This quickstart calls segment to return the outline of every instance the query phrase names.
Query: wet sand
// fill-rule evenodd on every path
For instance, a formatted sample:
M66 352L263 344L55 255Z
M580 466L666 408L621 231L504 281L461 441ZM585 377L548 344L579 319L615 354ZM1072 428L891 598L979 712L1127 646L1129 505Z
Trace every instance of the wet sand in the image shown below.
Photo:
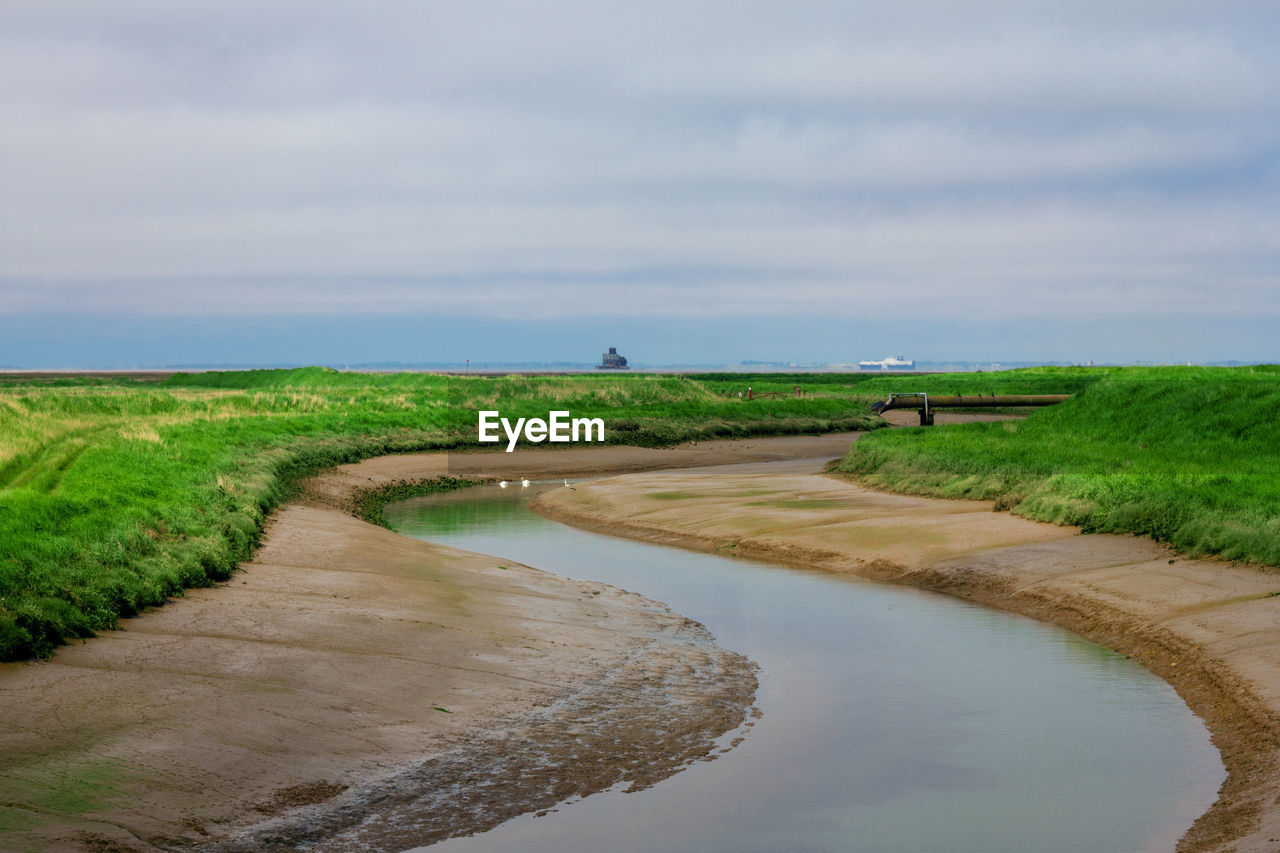
M673 450L590 448L534 452L405 455L343 467L313 480L304 500L279 509L258 552L226 585L196 591L86 642L63 647L47 662L0 665L0 849L130 851L165 849L266 850L306 842L318 850L399 849L494 825L505 818L620 783L643 787L710 753L715 738L743 723L756 689L754 665L716 645L704 629L657 603L599 584L573 582L518 565L412 540L352 518L344 511L356 490L395 480L438 476L569 477L728 460L759 460L806 454L833 457L849 444L848 437L767 442L714 442Z
M1139 659L1172 684L1209 725L1230 773L1218 803L1183 839L1180 850L1280 850L1280 681L1280 575L1215 561L1187 561L1142 538L1093 536L992 512L990 504L928 500L875 493L819 473L824 461L842 456L854 435L709 442L672 449L594 447L394 456L341 467L312 481L304 499L277 512L257 557L226 585L198 591L41 663L0 665L0 756L0 840L6 849L141 850L180 848L258 850L309 841L316 850L390 849L485 828L510 815L627 780L644 786L709 753L715 736L738 725L749 708L756 680L751 662L717 647L701 627L639 596L417 541L357 521L346 514L358 489L437 476L550 479L717 465L701 471L642 473L546 492L536 503L543 513L608 532L884 579L939 590L1059 624ZM655 707L672 716L674 737L651 731ZM783 471L751 466L797 459Z

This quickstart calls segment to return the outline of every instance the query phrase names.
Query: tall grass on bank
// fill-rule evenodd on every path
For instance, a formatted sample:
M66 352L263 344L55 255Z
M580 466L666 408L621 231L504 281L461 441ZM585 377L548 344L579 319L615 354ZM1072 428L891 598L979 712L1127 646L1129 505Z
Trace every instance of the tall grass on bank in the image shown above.
M422 374L370 375L313 369L176 375L162 382L96 378L58 381L10 380L0 385L0 661L45 655L66 638L87 636L187 588L223 580L253 551L267 514L284 498L292 480L319 469L384 453L475 445L477 409L497 409L506 417L545 417L552 408L606 420L609 442L658 445L696 438L870 428L878 422L865 411L866 399L837 386L809 397L742 401L732 378L702 381L670 376L452 377Z
M941 394L1074 394L1113 373L1127 371L1131 368L1096 368L1039 367L1010 371L924 374L888 372L783 374L773 373L721 373L691 374L686 378L713 383L724 383L735 387L752 386L757 390L778 391L798 386L810 393L855 393L881 399L891 392L921 392Z
M1210 554L1280 567L1280 366L1242 368L1137 368L1066 372L1064 379L1085 379L1069 402L1033 412L1026 420L879 432L855 444L839 468L871 486L907 493L994 500L998 507L1032 519L1082 526L1088 532L1133 532L1166 542L1191 555ZM947 377L931 377L939 393L949 393ZM1019 370L1003 374L1002 383L1016 383Z

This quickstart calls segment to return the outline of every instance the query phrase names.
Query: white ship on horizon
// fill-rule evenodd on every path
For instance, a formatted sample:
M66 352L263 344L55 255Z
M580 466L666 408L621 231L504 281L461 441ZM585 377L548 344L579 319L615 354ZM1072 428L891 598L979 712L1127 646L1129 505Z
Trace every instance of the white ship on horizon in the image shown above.
M915 369L915 362L911 360L907 360L901 355L891 357L887 357L880 361L860 361L858 364L860 370L897 370L906 371Z

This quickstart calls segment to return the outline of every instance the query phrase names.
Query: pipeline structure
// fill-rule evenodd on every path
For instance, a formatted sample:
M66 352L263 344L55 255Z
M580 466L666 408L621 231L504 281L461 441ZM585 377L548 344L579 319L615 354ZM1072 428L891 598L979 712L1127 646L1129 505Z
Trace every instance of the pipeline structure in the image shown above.
M879 414L892 409L920 409L920 425L926 426L934 424L933 410L937 408L978 408L1033 407L1053 405L1070 399L1071 395L930 395L923 392L889 394L888 400L875 402L870 409Z

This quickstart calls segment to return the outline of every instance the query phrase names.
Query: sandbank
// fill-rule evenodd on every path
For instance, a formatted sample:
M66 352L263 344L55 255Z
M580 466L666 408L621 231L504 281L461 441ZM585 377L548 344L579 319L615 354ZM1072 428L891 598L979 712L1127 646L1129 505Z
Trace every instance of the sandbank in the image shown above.
M393 456L340 467L308 482L303 499L278 509L254 558L226 584L194 591L86 642L61 647L49 661L0 665L0 849L146 851L162 849L270 850L306 843L316 850L400 849L487 828L509 817L618 784L643 787L712 752L717 737L744 722L757 687L753 663L716 645L705 629L655 602L601 584L575 582L507 561L417 542L348 515L356 491L394 481L453 476L542 479L810 455L831 459L849 445L849 436L704 443L671 450L603 447Z

